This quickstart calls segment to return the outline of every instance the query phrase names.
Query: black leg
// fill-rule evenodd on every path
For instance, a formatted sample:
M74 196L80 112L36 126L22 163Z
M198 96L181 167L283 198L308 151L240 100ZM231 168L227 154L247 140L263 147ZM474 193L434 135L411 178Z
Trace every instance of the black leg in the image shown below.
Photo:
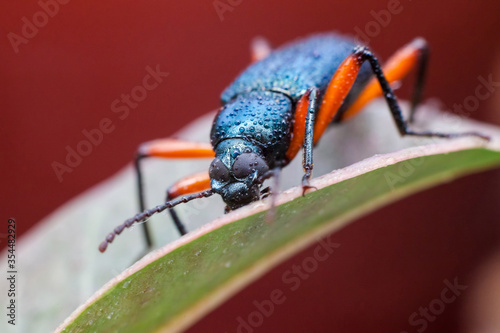
M303 195L309 189L313 187L309 185L309 181L312 175L313 167L313 157L314 135L314 129L315 115L317 108L317 102L319 93L317 87L313 87L308 89L307 94L309 94L309 100L307 114L305 124L305 133L303 149L303 166L304 174L302 180Z
M145 203L144 196L143 183L142 172L140 166L140 161L144 156L137 154L135 158L135 166L137 182L138 193L139 207L139 211L142 212L145 210ZM147 249L148 250L152 248L152 242L149 229L147 224L143 222L142 227Z
M412 98L410 113L408 122L411 123L413 122L416 109L422 98L423 90L425 83L425 81L429 56L429 48L427 43L424 39L420 38L416 40L415 39L414 43L418 43L417 47L419 51L417 69L417 76Z
M187 231L184 224L182 222L175 211L174 208L169 208L168 211L178 231L181 236L187 234ZM170 190L171 189L167 190L166 200L167 202L173 199L170 194Z
M359 47L354 50L354 55L358 57L358 59L361 63L368 60L371 66L373 72L379 82L393 118L401 135L408 135L424 137L433 137L450 138L466 136L476 136L484 139L489 140L489 137L480 133L474 132L450 133L432 132L428 131L420 132L416 132L408 129L407 124L404 120L403 116L395 95L385 77L381 67L377 59L369 49L365 47Z

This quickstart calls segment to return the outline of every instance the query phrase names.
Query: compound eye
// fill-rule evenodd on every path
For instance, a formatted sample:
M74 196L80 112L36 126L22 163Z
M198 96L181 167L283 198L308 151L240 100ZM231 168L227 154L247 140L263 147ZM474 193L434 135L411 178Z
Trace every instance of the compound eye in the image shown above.
M216 158L212 161L212 162L209 169L209 175L211 179L221 182L225 182L229 181L230 177L230 173L228 169L220 159Z
M257 171L258 175L262 175L270 169L267 164L261 157L254 153L243 153L236 158L233 164L232 170L235 177L241 179L247 178L250 175Z

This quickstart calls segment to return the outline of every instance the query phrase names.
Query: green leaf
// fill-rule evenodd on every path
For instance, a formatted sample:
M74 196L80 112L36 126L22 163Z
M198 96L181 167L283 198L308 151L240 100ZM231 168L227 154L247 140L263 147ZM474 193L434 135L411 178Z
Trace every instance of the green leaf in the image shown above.
M287 190L279 196L275 220L271 223L266 223L265 214L269 202L259 202L240 209L216 220L148 255L111 281L82 306L58 328L61 332L134 332L177 331L187 328L219 304L287 258L324 236L367 213L411 194L464 175L500 165L499 130L485 125L471 123L459 118L452 119L461 123L458 131L471 128L493 136L493 141L486 145L484 141L473 137L469 137L455 140L419 141L421 145L371 157L344 168L314 179L312 183L318 189L302 197L300 187ZM442 114L433 113L426 118L430 125L442 118ZM450 125L449 117L443 125ZM379 133L370 132L371 137Z

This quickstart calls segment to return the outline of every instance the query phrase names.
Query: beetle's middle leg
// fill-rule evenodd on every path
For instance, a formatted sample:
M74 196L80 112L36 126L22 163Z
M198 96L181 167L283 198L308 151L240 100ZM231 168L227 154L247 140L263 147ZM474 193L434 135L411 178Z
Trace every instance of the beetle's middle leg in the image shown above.
M199 143L170 139L161 139L145 143L141 145L136 155L135 162L135 166L137 181L139 207L141 212L145 210L144 189L141 162L144 158L152 157L167 158L211 158L215 156L211 145L207 143ZM193 185L195 189L189 193L188 179L186 178L176 183L169 189L172 193L169 195L173 198L177 192L180 195L195 192L199 185ZM172 207L169 211L180 234L185 234L185 229ZM152 245L151 237L146 223L142 224L147 247L150 248ZM200 176L195 179L201 181Z

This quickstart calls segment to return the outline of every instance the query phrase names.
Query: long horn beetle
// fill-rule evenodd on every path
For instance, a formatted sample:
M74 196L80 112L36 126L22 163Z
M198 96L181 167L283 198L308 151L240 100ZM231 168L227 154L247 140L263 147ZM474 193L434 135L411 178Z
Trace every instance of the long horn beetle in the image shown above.
M99 246L101 253L125 229L148 218L152 215L168 209L180 234L184 235L187 230L173 209L176 205L215 194L219 194L227 205L226 211L233 210L260 199L266 192L260 190L265 179L278 176L279 172L303 149L303 170L302 185L304 195L308 188L313 169L313 149L329 124L342 122L351 118L361 111L364 105L374 98L381 95L385 98L396 125L401 135L448 138L473 135L489 140L487 136L474 132L453 133L417 132L408 128L421 97L428 59L428 45L424 39L417 38L397 51L382 67L376 57L368 47L356 45L351 39L334 33L323 33L294 41L272 51L263 40L258 40L253 47L253 63L236 78L224 91L221 96L222 105L214 120L210 137L210 144L188 142L170 139L157 140L143 144L139 149L135 160L140 208L141 212L114 229ZM149 157L172 158L214 158L207 172L197 174L181 179L168 189L166 203L145 211L142 175L140 164L141 160ZM417 75L409 121L405 121L390 83L403 79L415 67ZM147 225L142 223L148 248L152 244Z

